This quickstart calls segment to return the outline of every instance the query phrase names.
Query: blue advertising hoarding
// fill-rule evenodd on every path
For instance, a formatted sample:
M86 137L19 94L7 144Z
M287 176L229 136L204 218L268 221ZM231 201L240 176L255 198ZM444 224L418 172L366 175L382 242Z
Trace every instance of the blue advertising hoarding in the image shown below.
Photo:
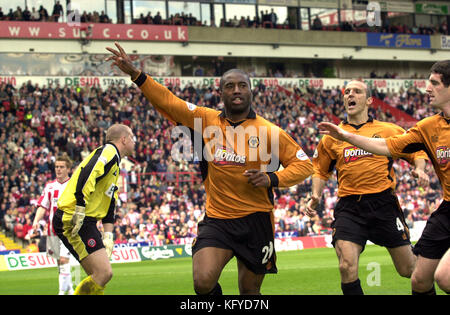
M367 33L367 45L370 47L378 47L401 48L417 48L430 49L431 45L430 36L426 35L406 34L379 33Z

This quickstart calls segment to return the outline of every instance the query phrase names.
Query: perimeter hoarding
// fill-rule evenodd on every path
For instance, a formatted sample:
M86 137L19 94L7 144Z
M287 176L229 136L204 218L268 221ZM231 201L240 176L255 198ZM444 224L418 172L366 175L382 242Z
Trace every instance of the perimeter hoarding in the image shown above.
M131 86L132 83L129 77L121 76L114 77L110 76L0 76L0 84L5 83L13 85L15 87L20 87L30 81L34 86L36 83L41 87L54 87L58 86L78 87L82 88L89 87L100 87L106 90L110 85L123 86ZM260 84L270 87L283 86L283 87L292 88L296 87L302 89L306 88L317 89L331 89L344 87L349 81L348 79L324 78L278 78L252 77L251 82L252 86L257 86ZM364 82L370 86L386 92L388 90L397 92L401 89L406 90L413 87L425 93L427 79L363 79ZM154 80L165 86L178 86L182 89L190 85L197 87L208 86L219 87L220 77L196 77L174 76L172 77L153 77Z

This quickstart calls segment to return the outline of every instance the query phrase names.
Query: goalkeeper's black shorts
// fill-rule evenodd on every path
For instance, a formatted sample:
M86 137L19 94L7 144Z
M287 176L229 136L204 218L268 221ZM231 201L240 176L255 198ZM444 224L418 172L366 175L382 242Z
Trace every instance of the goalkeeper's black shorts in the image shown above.
M232 250L237 259L243 262L247 268L256 274L277 273L275 248L273 227L270 213L266 212L257 212L244 217L233 219L222 219L212 218L205 215L204 219L198 223L198 236L194 242L192 249L192 255L194 256L196 252L205 247L214 247Z
M71 235L71 230L73 226L71 221L72 217L64 214L64 212L58 209L55 213L53 219L53 227L55 232L70 252L79 262L92 253L104 247L102 236L96 225L97 221L95 218L86 216L82 225L77 235L73 237Z

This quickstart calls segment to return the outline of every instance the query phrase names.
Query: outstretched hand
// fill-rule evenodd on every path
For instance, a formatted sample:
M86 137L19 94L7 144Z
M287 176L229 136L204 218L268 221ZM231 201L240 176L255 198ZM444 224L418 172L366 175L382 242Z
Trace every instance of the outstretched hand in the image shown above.
M429 184L429 177L424 171L417 168L411 172L414 178L416 178L418 185L422 187L427 187Z
M345 141L345 134L348 133L338 126L332 123L328 122L322 122L318 124L318 126L320 134L327 135L329 135L339 140Z
M307 203L306 207L305 212L311 218L317 215L317 211L316 211L318 204L319 206L320 199L314 196L311 196Z
M106 61L113 60L111 67L116 66L125 73L131 76L132 79L136 79L140 72L133 64L130 58L118 42L114 42L114 43L118 50L115 49L110 47L105 48L109 51L114 55L107 57Z

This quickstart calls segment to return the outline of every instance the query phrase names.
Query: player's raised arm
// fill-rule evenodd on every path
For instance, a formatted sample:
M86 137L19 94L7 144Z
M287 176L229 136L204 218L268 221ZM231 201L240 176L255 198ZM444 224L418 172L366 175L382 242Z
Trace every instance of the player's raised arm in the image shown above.
M391 156L391 154L386 143L385 139L381 138L371 138L357 135L346 131L332 123L326 122L322 122L317 125L321 134L328 135L339 140L348 142L364 150L378 155Z
M106 61L113 61L111 66L116 66L125 73L130 75L132 81L139 87L146 98L158 112L175 124L180 124L194 129L194 118L197 114L196 110L197 106L186 102L175 95L165 87L157 82L134 66L131 60L119 43L115 42L116 49L107 46L106 49L113 54L107 58Z

